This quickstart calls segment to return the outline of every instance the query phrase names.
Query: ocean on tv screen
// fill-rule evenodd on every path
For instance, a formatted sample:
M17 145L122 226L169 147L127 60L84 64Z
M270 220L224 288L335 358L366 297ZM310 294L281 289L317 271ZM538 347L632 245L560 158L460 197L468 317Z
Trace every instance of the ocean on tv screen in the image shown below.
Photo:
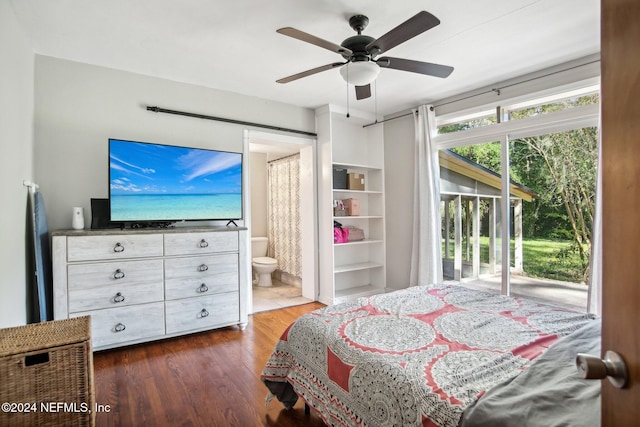
M137 195L111 196L111 221L139 221L172 220L234 219L241 218L242 202L242 194L201 194L191 195L187 194Z

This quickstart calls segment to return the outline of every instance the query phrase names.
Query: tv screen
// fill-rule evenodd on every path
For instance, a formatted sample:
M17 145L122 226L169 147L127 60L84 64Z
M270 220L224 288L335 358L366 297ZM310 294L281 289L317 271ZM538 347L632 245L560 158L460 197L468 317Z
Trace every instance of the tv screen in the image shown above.
M208 149L193 148L114 139L109 139L109 184L110 220L114 222L170 222L186 220L233 220L242 219L242 154Z

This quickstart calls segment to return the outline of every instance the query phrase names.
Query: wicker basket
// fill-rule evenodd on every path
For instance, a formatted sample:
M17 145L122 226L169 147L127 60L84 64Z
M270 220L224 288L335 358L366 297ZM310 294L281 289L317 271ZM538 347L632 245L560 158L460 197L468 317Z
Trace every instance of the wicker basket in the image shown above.
M2 407L0 414L0 426L91 426L95 424L95 403L93 377L93 363L90 336L90 316L45 322L10 328L0 329L0 403Z

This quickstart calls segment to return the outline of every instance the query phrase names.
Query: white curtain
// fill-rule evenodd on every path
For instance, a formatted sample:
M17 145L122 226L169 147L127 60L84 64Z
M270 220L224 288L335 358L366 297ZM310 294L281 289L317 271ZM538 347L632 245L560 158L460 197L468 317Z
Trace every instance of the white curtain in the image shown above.
M269 209L268 230L269 246L268 255L278 260L278 269L295 277L301 277L302 260L301 251L300 206L300 156L296 155L274 161L269 163Z
M602 313L602 256L603 252L602 245L602 171L601 163L602 157L602 139L600 136L598 147L598 162L596 184L596 190L595 209L591 242L590 269L587 312L600 316Z
M443 281L441 245L440 183L440 175L438 151L432 142L432 136L435 131L435 115L431 106L422 105L414 112L415 132L415 171L414 194L413 233L413 246L412 250L410 284L412 286L439 283Z

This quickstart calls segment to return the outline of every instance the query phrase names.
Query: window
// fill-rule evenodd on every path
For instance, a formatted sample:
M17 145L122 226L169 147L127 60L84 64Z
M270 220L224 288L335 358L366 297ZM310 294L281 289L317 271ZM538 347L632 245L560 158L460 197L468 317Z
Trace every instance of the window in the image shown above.
M597 163L598 119L599 94L590 90L532 100L502 109L507 120L499 123L495 114L450 118L440 123L434 141L440 149L443 232L443 265L445 274L452 271L449 277L482 288L500 289L506 293L544 299L585 309L587 288L584 283L588 271ZM448 168L451 154L477 169L466 182L455 185L445 181L453 175ZM503 198L508 187L509 197ZM501 167L506 159L508 167ZM499 268L509 264L509 269Z
M527 276L578 284L587 282L592 227L595 205L596 172L598 163L597 152L598 132L596 127L589 127L532 137L527 137L510 141L510 176L514 179L524 183L538 194L536 199L523 205L523 229L525 252L523 271Z
M495 111L491 112L484 111L479 113L466 116L458 117L454 118L453 121L444 121L438 124L438 133L442 134L455 132L487 126L497 123L497 117Z
M529 103L522 105L505 108L505 113L509 120L515 120L547 114L554 113L581 106L590 105L597 105L599 102L599 93L592 93L569 97L551 101L545 101L536 100L533 105Z

